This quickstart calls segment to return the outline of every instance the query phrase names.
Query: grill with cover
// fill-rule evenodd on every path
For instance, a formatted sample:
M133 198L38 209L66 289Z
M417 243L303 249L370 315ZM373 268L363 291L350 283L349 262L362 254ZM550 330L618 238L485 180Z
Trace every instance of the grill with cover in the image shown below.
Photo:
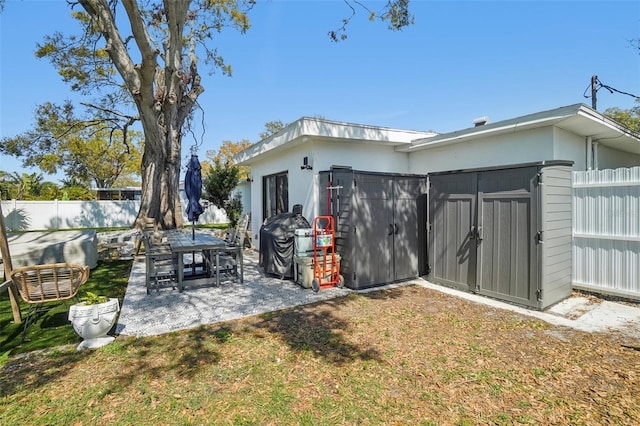
M291 212L282 213L268 218L262 226L260 230L260 238L259 265L264 268L265 273L277 275L282 279L294 277L292 272L294 249L294 237L296 229L312 228L305 217L300 214L298 209L294 209L295 213Z

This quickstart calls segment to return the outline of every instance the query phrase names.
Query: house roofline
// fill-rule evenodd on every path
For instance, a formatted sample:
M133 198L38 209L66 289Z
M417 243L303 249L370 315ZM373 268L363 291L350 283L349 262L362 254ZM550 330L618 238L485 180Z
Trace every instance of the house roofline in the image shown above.
M435 135L435 132L396 129L385 127L333 121L324 119L308 117L302 117L271 136L256 143L233 157L238 165L250 165L260 157L308 142L311 138L344 143L372 143L392 146L407 145L418 138Z
M519 117L475 127L415 140L410 145L396 148L398 152L411 152L443 146L461 142L467 142L475 139L549 126L555 126L561 128L568 129L577 134L584 137L594 137L595 142L601 139L606 146L606 140L620 138L624 138L629 142L637 142L638 144L628 147L629 152L640 153L640 136L620 124L583 104L575 104L567 106L526 115ZM620 143L625 141L618 141L617 146L620 150ZM589 122L591 126L581 125Z

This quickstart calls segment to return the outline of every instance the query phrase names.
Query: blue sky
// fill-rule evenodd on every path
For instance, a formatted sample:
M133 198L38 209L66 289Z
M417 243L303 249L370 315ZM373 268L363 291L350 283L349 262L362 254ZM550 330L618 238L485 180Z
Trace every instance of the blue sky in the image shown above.
M205 133L197 129L197 141L188 135L183 141L184 158L192 144L203 141L198 153L218 148L223 141L257 140L266 122L278 120L289 123L303 116L320 116L331 120L406 129L446 132L471 127L473 119L487 115L492 122L581 102L591 106L591 100L583 97L593 74L605 84L640 97L640 52L632 47L629 40L640 37L640 2L636 1L449 1L411 0L416 24L400 32L389 31L384 24L368 22L366 13L358 13L348 28L348 40L337 44L330 41L326 32L337 27L349 11L341 0L259 0L250 16L253 27L244 35L228 32L216 37L217 50L234 69L231 79L218 73L210 76L201 64L205 91L199 100L204 110ZM8 0L0 17L0 138L14 136L31 128L36 105L49 101L61 103L66 99L77 99L46 60L35 59L35 44L54 31L74 32L65 0ZM629 108L635 105L632 97L600 90L598 94L598 111L612 107ZM16 159L0 156L0 171L24 171ZM364 2L377 10L383 2ZM60 176L45 176L55 181Z

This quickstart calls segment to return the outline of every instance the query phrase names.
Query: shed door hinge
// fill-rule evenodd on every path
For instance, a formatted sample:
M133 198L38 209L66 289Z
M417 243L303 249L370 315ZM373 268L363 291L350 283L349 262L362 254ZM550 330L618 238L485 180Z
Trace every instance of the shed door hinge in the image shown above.
M543 300L543 291L542 289L538 289L536 293L537 295L537 301L540 302Z
M536 243L538 244L542 244L543 242L543 231L538 231L536 234Z

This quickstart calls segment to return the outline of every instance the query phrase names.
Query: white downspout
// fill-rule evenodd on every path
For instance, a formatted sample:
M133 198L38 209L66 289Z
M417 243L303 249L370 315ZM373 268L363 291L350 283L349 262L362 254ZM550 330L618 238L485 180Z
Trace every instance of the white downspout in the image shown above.
M592 170L593 163L592 154L592 137L587 135L586 140L586 169L588 170Z
M598 150L598 147L599 143L597 142L592 142L593 148L593 169L595 170L599 170Z

